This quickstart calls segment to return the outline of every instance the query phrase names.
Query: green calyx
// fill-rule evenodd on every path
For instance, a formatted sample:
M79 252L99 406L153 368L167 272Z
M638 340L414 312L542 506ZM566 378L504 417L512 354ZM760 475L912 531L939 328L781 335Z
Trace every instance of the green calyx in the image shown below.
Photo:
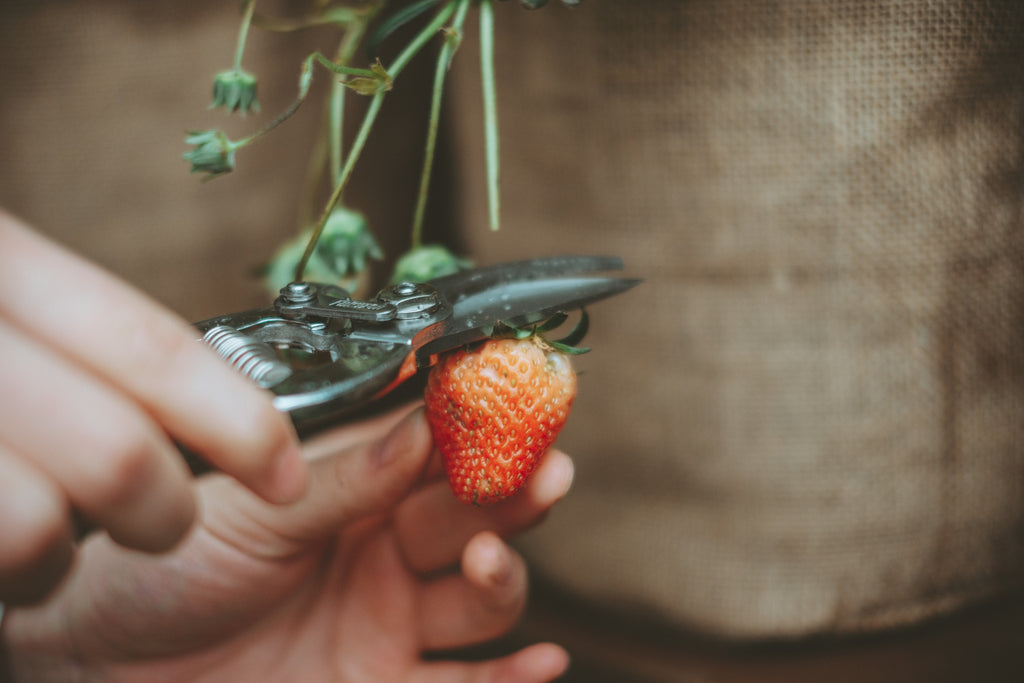
M257 80L255 76L241 69L230 69L219 73L214 77L213 98L210 108L224 107L229 113L237 111L244 115L250 111L259 111L259 103L257 97Z
M235 167L235 151L240 145L228 139L222 131L212 130L204 131L190 131L186 139L186 144L193 145L195 148L183 154L183 158L191 164L190 172L195 173L199 172L208 174L207 179L215 177L233 171Z
M364 215L359 212L340 206L332 210L325 226L321 239L316 246L315 254L341 276L357 274L365 270L367 259L379 260L383 258L384 254L374 237Z
M317 245L305 269L305 280L338 285L351 292L358 288L359 277L366 269L368 260L379 260L383 258L383 252L375 239L363 214L345 207L336 207L329 216ZM264 271L267 291L274 294L293 280L297 264L302 257L311 235L311 228L283 245L274 256Z
M567 321L569 316L564 313L558 313L543 321L536 324L523 327L518 327L502 322L500 329L495 331L494 337L506 337L518 339L537 339L543 345L568 355L581 355L590 351L590 347L583 347L579 346L589 330L589 316L585 310L581 310L580 317L573 329L563 338L556 340L547 339L547 335L563 325Z
M446 248L440 245L424 245L415 248L403 255L397 262L391 279L391 283L408 282L423 282L454 273L472 267L472 262L455 255Z
M249 111L259 111L259 106L256 94L257 82L256 77L242 69L241 64L247 36L254 14L255 0L243 0L242 19L236 46L233 68L218 73L214 78L213 101L210 108L224 107L229 113L239 111L244 115Z

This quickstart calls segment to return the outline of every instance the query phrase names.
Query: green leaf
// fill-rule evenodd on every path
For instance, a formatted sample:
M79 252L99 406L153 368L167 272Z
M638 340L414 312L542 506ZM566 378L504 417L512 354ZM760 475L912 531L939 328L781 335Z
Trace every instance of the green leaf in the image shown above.
M573 356L586 354L592 350L588 347L578 347L564 344L558 341L547 341L546 343L555 350Z
M565 337L554 342L554 344L570 347L576 347L585 337L589 330L589 316L584 308L581 312L581 317L574 329Z
M542 335L553 331L559 327L568 319L568 315L564 313L557 313L535 327L535 332Z

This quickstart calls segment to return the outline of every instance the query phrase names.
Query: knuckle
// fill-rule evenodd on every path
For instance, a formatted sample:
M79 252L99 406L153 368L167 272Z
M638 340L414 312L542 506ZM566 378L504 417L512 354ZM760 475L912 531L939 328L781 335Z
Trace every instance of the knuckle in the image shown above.
M503 552L504 558L489 570L486 579L486 589L481 593L480 608L483 618L495 618L514 619L519 617L526 607L528 588L527 574L525 564L520 556L514 551L506 546Z
M265 406L260 406L239 416L238 435L237 442L246 452L268 457L274 454L284 446L288 438L281 415L274 410L269 404Z
M145 377L158 378L185 371L189 364L181 361L195 351L195 341L179 325L158 315L152 315L136 322L132 327L130 333L125 336L127 341L124 351L124 362L131 371Z
M492 595L490 600L485 601L485 608L492 613L502 615L511 619L518 619L525 609L527 597L525 588L517 583L508 586Z
M473 619L475 631L483 638L497 638L508 632L521 617L525 610L526 602L526 595L521 591L507 591L499 595L492 595L481 602Z
M136 427L106 433L93 447L94 452L90 460L92 465L84 477L83 487L87 487L85 493L92 505L102 508L116 508L137 497L139 489L147 485L156 470L155 464L159 449L155 438L144 429Z
M162 437L142 424L136 427L112 432L103 443L107 446L92 459L94 463L88 472L83 472L81 485L72 498L91 519L104 528L114 541L127 547L150 552L162 552L174 546L193 524L195 512L194 505L189 489L176 480L164 459L176 455L161 441Z
M219 444L213 447L229 460L222 465L238 470L238 474L254 475L265 470L274 457L284 449L290 437L281 420L281 415L270 409L266 411L257 410L235 415L234 429L225 428L219 436Z
M31 506L22 506L17 515L17 523L5 525L4 537L0 547L0 571L7 573L13 571L21 571L37 566L53 555L55 549L69 542L69 510L63 499L55 493L47 492L35 496Z

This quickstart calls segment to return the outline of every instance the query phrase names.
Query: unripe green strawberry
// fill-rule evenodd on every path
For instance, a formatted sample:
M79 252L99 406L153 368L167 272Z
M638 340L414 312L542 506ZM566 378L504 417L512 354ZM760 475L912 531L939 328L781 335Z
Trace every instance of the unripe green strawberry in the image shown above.
M425 395L427 414L436 444L442 455L452 490L461 501L478 505L499 501L516 493L532 472L565 423L577 391L576 376L567 355L550 347L537 336L524 339L491 339L474 348L459 350L447 355L431 370Z

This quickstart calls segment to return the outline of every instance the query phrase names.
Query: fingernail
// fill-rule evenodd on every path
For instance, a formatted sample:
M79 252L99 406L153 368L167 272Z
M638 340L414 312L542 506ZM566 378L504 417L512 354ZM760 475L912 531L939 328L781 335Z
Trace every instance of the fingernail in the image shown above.
M480 550L485 556L486 574L491 583L497 585L508 583L511 577L512 567L507 547L497 536L489 536L484 543L484 547Z
M427 425L423 408L419 407L413 411L399 422L379 445L374 454L374 464L378 467L385 467L410 449L415 448L421 439L426 439L426 433Z
M539 481L536 496L541 502L552 503L564 497L571 488L574 476L574 466L570 457L558 451L554 451L548 455L549 461L544 466L543 478Z
M300 449L296 444L290 443L276 456L272 473L272 479L278 503L285 504L295 502L304 496L308 483L308 475L307 468Z

